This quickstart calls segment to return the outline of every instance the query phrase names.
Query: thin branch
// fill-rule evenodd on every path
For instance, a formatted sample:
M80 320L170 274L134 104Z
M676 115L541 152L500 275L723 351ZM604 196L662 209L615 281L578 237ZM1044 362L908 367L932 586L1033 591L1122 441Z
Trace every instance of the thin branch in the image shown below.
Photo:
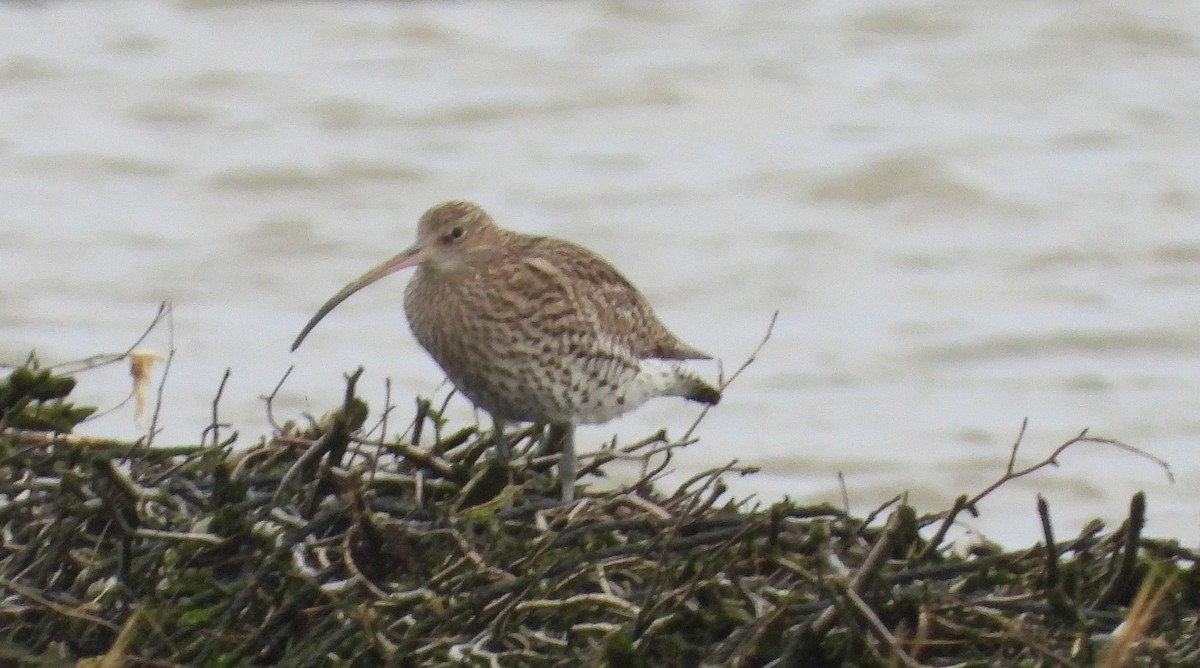
M275 418L273 408L273 402L287 379L295 368L295 365L289 365L288 369L285 371L269 395L259 397L265 401L267 418L272 427L277 434L283 433L283 429L278 423Z
M71 375L119 362L127 357L140 346L155 328L165 319L170 319L172 307L170 301L164 301L159 304L157 313L141 335L122 353L106 353L94 355L83 359L64 362L47 367L61 374Z
M954 504L945 517L934 535L925 546L917 560L922 562L926 560L935 553L947 534L949 529L953 524L959 513L966 507L967 499L966 495L960 495L956 499Z
M227 367L220 382L215 396L211 403L211 423L202 431L200 440L202 444L206 442L208 434L212 433L213 445L216 446L220 443L219 432L220 427L229 425L222 425L219 420L219 404L228 380L231 376L231 369Z
M723 392L755 361L770 339L779 315L779 311L775 310L771 317L763 337L747 357L728 379L723 379L719 384L719 389ZM712 407L711 405L706 405L692 423L679 440L684 441L690 440L692 435Z
M848 514L850 513L850 505L848 492L844 472L838 470L837 476L839 487L841 494L842 506L842 510Z
M158 424L163 402L163 397L165 386L176 351L175 344L175 331L173 315L173 307L169 301L164 301L160 306L160 312L156 320L163 315L164 309L168 332L168 352L156 394L155 408L152 414L151 422L143 444L146 447L150 447L158 431ZM136 345L129 350L135 349Z
M1114 439L1089 436L1087 429L1056 447L1050 454L1041 460L1025 468L1017 469L1015 464L1017 453L1025 433L1027 420L1023 422L1017 438L1012 447L1004 474L967 500L966 507L973 508L983 499L1008 482L1029 475L1046 467L1058 465L1058 457L1069 448L1078 444L1106 445L1114 447L1150 460L1163 468L1169 482L1174 483L1175 479L1169 463L1142 449ZM921 518L922 524L944 518L950 511L944 511Z

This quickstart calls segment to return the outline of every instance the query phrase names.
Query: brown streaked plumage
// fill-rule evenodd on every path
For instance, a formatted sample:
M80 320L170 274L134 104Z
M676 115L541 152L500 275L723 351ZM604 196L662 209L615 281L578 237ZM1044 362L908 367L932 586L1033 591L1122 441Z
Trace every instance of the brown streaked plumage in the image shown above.
M706 355L681 341L663 325L639 291L611 265L583 247L559 239L523 234L498 227L484 210L470 202L454 201L433 206L420 219L415 244L346 286L324 304L303 329L291 347L294 351L313 327L334 307L366 285L406 267L418 267L405 292L404 309L415 337L444 370L451 381L470 401L493 416L498 454L508 457L502 429L508 421L526 421L552 425L562 436L560 471L564 500L573 498L575 476L574 429L576 424L604 422L637 407L654 396L677 396L716 405L721 394L681 363L688 359L708 359Z

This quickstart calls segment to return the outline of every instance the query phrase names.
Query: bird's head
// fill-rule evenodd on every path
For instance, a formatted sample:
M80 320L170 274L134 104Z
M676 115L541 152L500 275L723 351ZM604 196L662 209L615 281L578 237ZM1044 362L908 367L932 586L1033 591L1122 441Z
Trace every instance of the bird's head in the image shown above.
M485 261L490 252L499 245L498 229L489 215L480 206L464 201L451 201L436 205L423 214L418 225L416 243L391 261L401 263L393 271L409 266L419 265L428 270L435 272L449 271L481 261Z
M309 332L325 315L355 292L388 275L409 267L418 267L436 273L449 272L467 266L487 261L491 251L499 245L502 232L482 208L472 203L463 201L451 201L436 205L424 213L419 221L416 243L350 283L326 302L310 320L293 343L292 350L297 348Z

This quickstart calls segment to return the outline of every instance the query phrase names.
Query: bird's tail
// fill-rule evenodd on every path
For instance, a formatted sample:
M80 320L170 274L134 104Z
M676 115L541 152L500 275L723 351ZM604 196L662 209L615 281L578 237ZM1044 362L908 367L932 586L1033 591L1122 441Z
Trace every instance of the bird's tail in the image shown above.
M718 404L721 398L721 391L700 379L694 376L690 376L682 379L681 396L693 401L710 405L714 405Z
M721 400L721 391L705 381L693 370L675 360L643 359L639 369L639 380L635 385L643 385L646 395L635 405L639 405L651 396L677 396L713 406Z

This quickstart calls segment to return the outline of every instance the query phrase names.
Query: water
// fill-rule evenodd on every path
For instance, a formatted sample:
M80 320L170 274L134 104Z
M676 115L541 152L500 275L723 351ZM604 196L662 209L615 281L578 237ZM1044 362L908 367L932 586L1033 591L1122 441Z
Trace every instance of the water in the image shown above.
M607 256L640 286L674 331L734 369L761 338L773 310L781 313L771 341L699 429L702 440L679 457L677 480L735 457L764 473L730 482L736 493L841 503L836 473L843 472L852 509L862 513L905 489L922 511L942 508L1000 476L1023 418L1030 419L1019 460L1031 464L1086 427L1169 459L1179 479L1171 486L1156 465L1110 448L1078 445L1059 458L1061 465L1005 485L968 524L1012 546L1038 539L1035 494L1048 496L1059 536L1069 536L1092 516L1119 522L1134 491L1148 492L1151 534L1200 541L1200 449L1200 8L1191 2L840 3L769 0L758 2L227 3L223 2L3 3L0 13L0 360L19 361L34 347L47 363L125 349L141 333L163 298L174 302L174 359L165 387L159 442L195 442L210 419L210 403L226 367L233 371L219 410L250 442L269 430L262 400L291 363L297 366L273 405L278 416L325 410L339 401L343 371L366 365L362 390L377 409L388 377L403 415L413 394L437 391L442 376L409 336L400 310L401 276L358 294L325 320L295 356L286 347L317 306L350 279L410 243L418 215L447 197L478 200L508 227L571 238ZM682 434L697 412L691 405L663 399L619 421L581 432L581 445L641 437L661 426ZM130 391L125 369L110 367L84 375L79 397L109 407ZM85 427L91 433L133 438L138 432L128 405ZM160 327L146 343L164 352L170 343Z

